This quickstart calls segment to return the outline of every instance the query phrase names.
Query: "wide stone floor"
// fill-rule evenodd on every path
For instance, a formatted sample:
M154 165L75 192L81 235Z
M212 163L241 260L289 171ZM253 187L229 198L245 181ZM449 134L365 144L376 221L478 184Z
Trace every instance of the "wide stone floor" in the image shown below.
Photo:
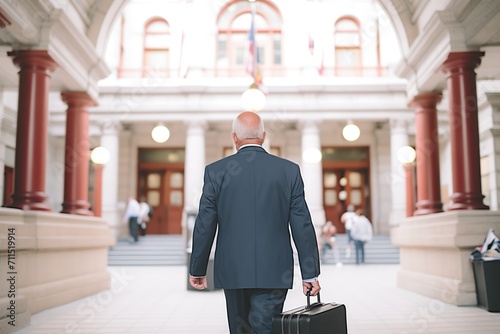
M113 277L112 289L77 301L33 315L29 326L18 329L15 333L45 334L66 333L174 333L228 333L226 321L224 296L222 291L187 291L186 266L165 266L161 267L109 267ZM478 307L457 307L404 290L396 287L396 277L399 265L346 265L339 267L332 265L323 265L320 280L322 287L321 298L323 302L341 302L347 306L349 334L464 333L500 333L500 313L492 313ZM296 278L294 289L289 292L284 309L295 308L306 303Z

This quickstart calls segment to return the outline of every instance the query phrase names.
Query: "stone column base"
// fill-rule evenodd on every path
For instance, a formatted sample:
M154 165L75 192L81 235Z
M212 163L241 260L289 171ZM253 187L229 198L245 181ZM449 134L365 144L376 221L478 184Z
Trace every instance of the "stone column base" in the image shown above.
M105 221L99 218L66 214L0 208L0 262L3 266L0 276L0 333L7 333L18 330L29 322L32 314L82 298L110 288L111 284L111 277L107 267L108 249L115 241ZM15 321L15 326L11 325L10 321ZM8 309L12 305L12 310Z
M439 213L407 218L403 220L399 226L392 229L391 234L392 242L400 248L400 264L401 268L398 274L398 286L405 289L451 304L463 306L468 305L477 305L474 277L472 265L470 261L470 254L475 247L482 245L489 229L493 228L497 235L500 235L500 212L495 212L484 210L464 210Z

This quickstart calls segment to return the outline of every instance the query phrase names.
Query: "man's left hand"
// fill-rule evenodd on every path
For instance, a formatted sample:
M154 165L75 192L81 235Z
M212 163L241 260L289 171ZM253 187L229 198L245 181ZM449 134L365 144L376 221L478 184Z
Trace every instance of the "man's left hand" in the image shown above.
M319 282L318 280L311 282L303 282L303 292L305 296L309 290L310 291L310 295L313 296L317 295L321 289Z

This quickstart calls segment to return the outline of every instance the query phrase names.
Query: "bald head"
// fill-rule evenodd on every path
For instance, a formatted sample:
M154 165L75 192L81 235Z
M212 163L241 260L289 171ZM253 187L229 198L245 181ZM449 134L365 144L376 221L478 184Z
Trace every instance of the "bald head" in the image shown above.
M243 112L237 116L233 123L233 131L232 135L237 151L242 145L251 144L255 144L262 145L265 139L265 134L263 121L260 116L253 112Z

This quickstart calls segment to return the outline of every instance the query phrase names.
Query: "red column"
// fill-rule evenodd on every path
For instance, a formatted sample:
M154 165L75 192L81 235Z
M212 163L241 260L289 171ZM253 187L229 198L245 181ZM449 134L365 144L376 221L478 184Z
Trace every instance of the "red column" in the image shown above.
M414 167L413 163L405 163L404 166L405 171L406 189L406 217L410 217L413 216L415 209L415 192L414 171Z
M483 202L481 184L478 119L478 113L475 68L479 66L484 52L451 52L441 68L448 74L447 84L449 99L450 132L451 152L453 193L450 197L451 203L447 210L464 210L489 209Z
M438 131L437 112L436 105L441 101L442 93L423 93L416 96L409 102L409 106L416 111L416 149L417 199L415 215L424 215L443 211L441 199L440 188L439 152Z
M62 213L76 214L81 215L94 215L89 209L90 205L88 197L89 163L90 153L89 134L89 120L88 107L96 105L96 103L88 94L81 92L63 92L61 95L63 101L68 104L66 126L65 166L64 177L64 200L62 204Z
M13 62L20 68L19 75L19 88L15 162L14 191L12 196L13 202L10 207L29 210L51 211L50 207L46 203L45 184L48 128L48 104L50 72L54 71L57 65L45 50L20 50L7 53L13 58Z
M95 163L93 164L95 173L94 178L95 183L94 181L93 201L93 205L92 210L95 216L100 217L102 216L102 183L103 171L104 165Z

